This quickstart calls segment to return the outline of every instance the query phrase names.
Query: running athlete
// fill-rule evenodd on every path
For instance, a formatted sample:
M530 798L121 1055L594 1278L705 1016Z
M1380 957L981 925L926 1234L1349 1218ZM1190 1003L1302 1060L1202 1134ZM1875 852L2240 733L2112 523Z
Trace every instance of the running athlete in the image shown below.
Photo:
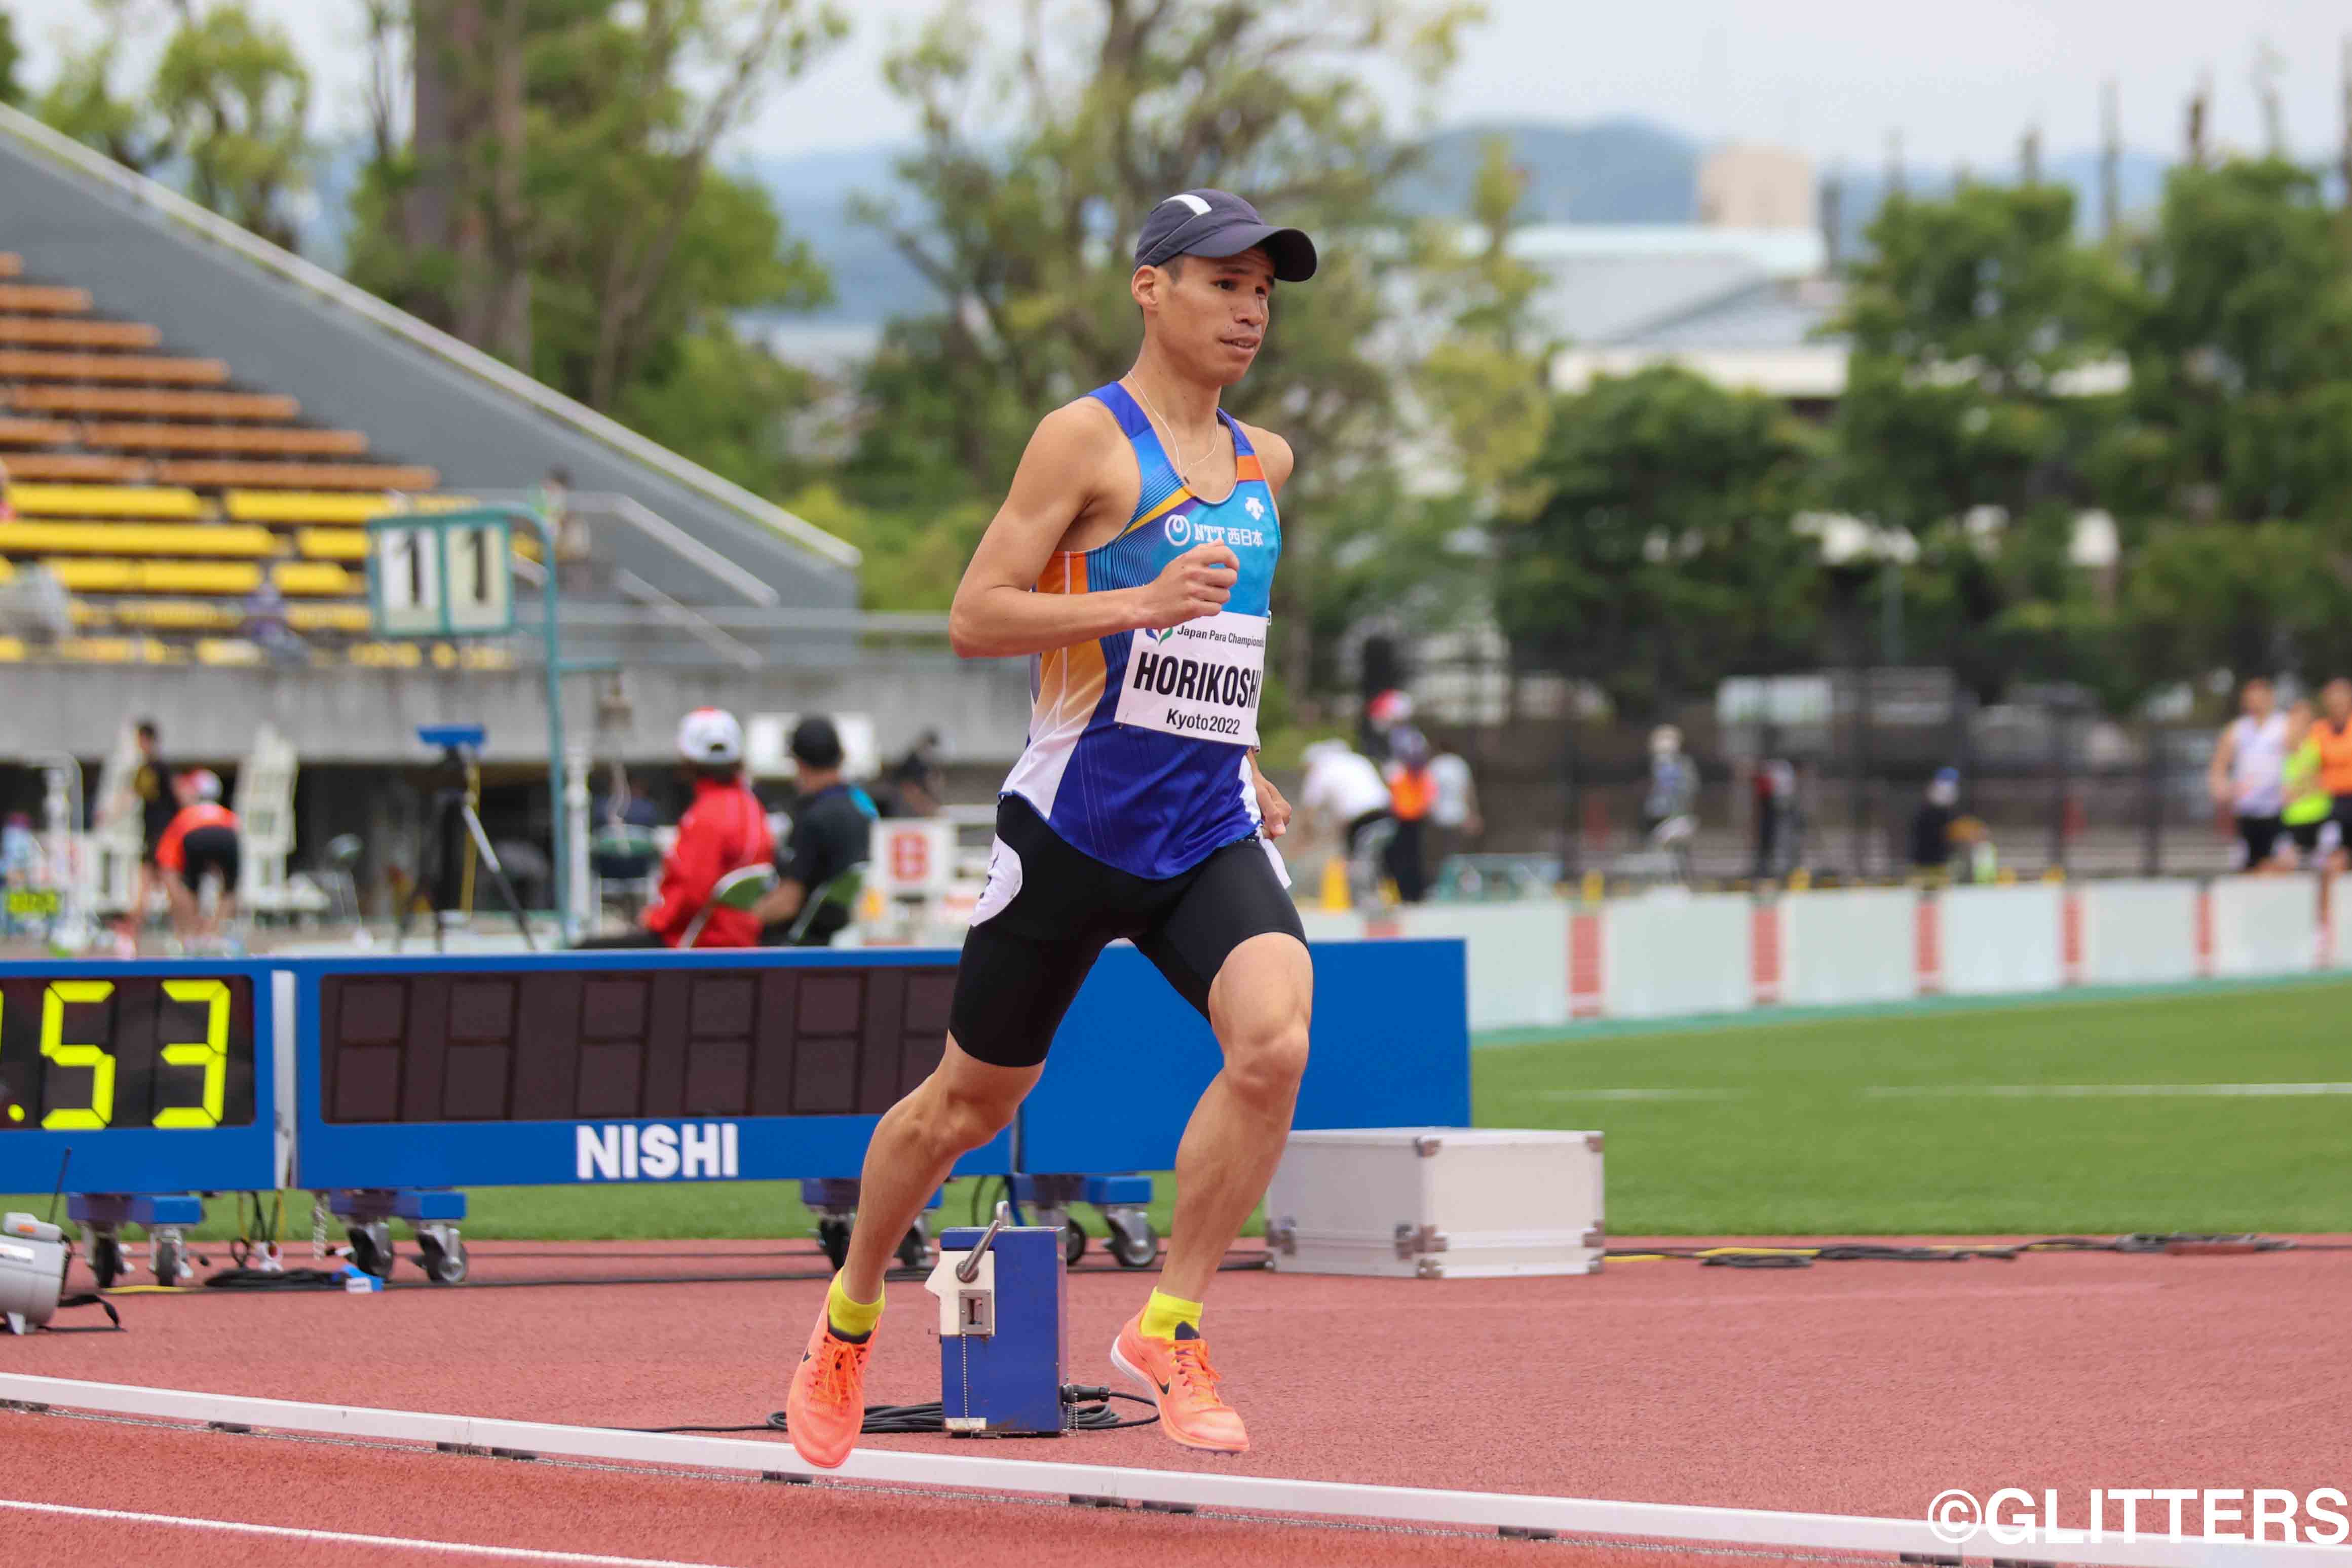
M2270 680L2257 676L2245 681L2241 696L2242 715L2221 730L2209 767L2209 789L2216 803L2228 807L2233 814L2238 841L2234 852L2235 870L2260 873L2281 869L2273 855L2282 832L2283 776L2287 751L2287 718L2276 707L2275 689Z
M879 1122L866 1155L858 1223L793 1379L786 1409L791 1440L812 1465L838 1467L853 1449L862 1423L862 1380L892 1252L955 1160L1004 1128L1039 1075L1050 1040L1097 954L1113 938L1129 938L1213 1026L1224 1064L1197 1104L1179 1147L1172 1237L1159 1288L1115 1340L1111 1360L1155 1400L1165 1434L1190 1447L1237 1454L1249 1446L1243 1420L1224 1400L1202 1333L1202 1302L1220 1260L1266 1187L1285 1142L1307 1053L1313 976L1298 915L1272 843L1286 828L1290 807L1256 769L1255 757L1271 580L1281 539L1275 498L1293 468L1286 442L1223 413L1220 393L1247 372L1264 340L1276 284L1311 277L1317 253L1306 234L1265 224L1246 201L1217 190L1193 190L1162 201L1144 221L1129 288L1143 317L1143 346L1129 374L1044 418L954 597L950 636L964 657L1032 656L1034 702L1026 747L1003 788L987 883L961 955L945 1050L939 1068Z

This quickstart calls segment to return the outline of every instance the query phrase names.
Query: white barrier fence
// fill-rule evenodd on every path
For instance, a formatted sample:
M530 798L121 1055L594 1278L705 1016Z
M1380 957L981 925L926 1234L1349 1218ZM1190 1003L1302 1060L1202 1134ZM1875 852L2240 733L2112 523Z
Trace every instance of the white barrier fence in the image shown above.
M1588 905L1552 900L1409 906L1363 915L1306 911L1310 937L1462 937L1467 945L1471 1024L1475 1030L1554 1026L1591 1018L1654 1018L1732 1012L1762 1006L1838 1006L1937 995L2034 994L2077 985L2139 985L2352 969L2352 877L2283 875L2221 879L2036 883L1924 891L1907 888L1808 891L1766 899L1667 891Z

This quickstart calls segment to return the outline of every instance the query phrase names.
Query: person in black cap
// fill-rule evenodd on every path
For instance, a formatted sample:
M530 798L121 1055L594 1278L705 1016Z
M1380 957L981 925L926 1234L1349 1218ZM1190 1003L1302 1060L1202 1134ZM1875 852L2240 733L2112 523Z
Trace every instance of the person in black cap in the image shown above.
M799 721L788 744L794 761L798 796L788 848L778 859L779 883L751 912L761 923L762 945L824 946L850 923L862 880L856 872L866 863L876 808L865 791L843 778L844 748L834 723L818 715Z
M1314 975L1274 840L1286 830L1291 808L1255 767L1272 579L1282 538L1276 502L1294 462L1283 438L1225 415L1221 393L1247 373L1265 341L1277 287L1315 275L1317 250L1304 232L1268 224L1239 195L1203 188L1170 195L1144 215L1127 288L1142 319L1142 348L1128 374L1043 418L955 595L950 637L963 657L1032 657L1034 695L1026 747L1001 791L989 872L961 956L939 1068L881 1120L868 1145L856 1230L787 1396L787 1432L803 1458L822 1468L845 1462L863 1424L863 1373L894 1249L956 1159L1003 1128L1040 1074L1049 1043L1100 950L1129 938L1211 1023L1224 1068L1202 1095L1180 1145L1172 1238L1157 1291L1118 1335L1110 1359L1156 1402L1165 1435L1193 1448L1238 1453L1249 1446L1242 1418L1223 1398L1202 1333L1202 1302L1226 1249L1261 1197L1284 1147L1306 1059ZM1167 1093L1150 1053L1138 1054L1129 1093Z

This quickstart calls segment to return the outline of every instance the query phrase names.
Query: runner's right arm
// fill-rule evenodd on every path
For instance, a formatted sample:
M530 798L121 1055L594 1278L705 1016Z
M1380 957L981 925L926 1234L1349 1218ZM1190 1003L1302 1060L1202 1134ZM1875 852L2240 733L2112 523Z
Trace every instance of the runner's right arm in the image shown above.
M1139 628L1163 629L1222 611L1236 577L1239 559L1224 545L1199 545L1171 563L1153 582L1136 588L1075 594L1034 592L1034 588L1074 522L1105 501L1111 488L1118 432L1082 404L1071 404L1042 420L1021 461L1005 501L987 530L958 588L950 612L950 637L956 653L965 658L1006 657L1041 653Z
M2209 794L2219 804L2235 804L2234 793L2230 784L2230 773L2234 762L2236 745L2236 726L2232 723L2222 727L2209 766Z

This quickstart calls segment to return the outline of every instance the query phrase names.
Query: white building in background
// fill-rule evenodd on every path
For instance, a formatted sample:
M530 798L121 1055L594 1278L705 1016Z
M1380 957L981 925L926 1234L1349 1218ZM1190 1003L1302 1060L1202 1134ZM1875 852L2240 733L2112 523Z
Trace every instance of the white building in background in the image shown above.
M1755 144L1730 144L1710 152L1702 160L1697 175L1699 223L1709 227L1759 230L1818 230L1820 221L1816 176L1811 159L1793 151Z

